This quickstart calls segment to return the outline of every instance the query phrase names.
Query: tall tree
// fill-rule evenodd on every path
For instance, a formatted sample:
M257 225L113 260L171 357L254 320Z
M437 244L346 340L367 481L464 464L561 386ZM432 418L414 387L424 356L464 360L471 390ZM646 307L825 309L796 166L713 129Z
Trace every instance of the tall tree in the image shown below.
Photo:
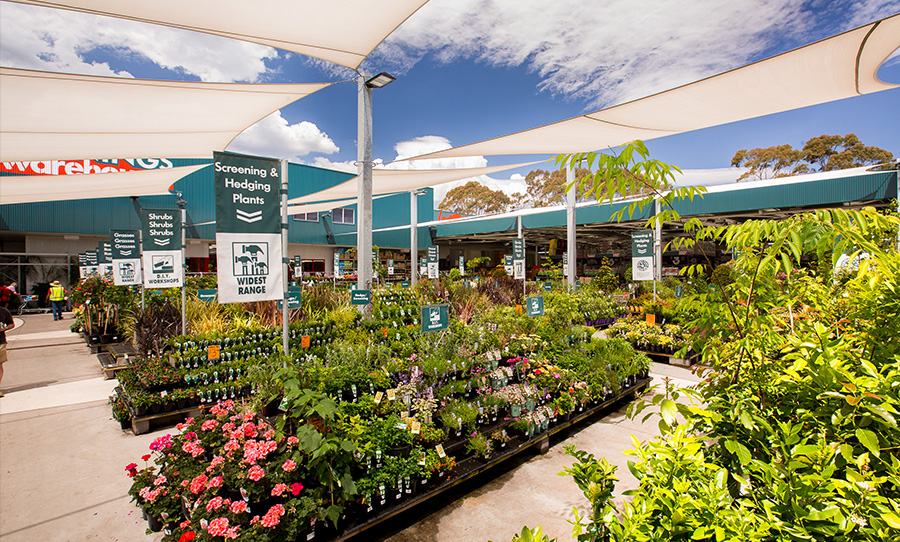
M529 172L525 178L527 192L515 202L518 207L543 207L561 204L565 201L566 189L566 171L558 169L551 172L538 169ZM585 168L576 168L575 173L576 178L586 177L591 172ZM584 191L576 187L576 201L584 201Z
M822 135L808 140L802 150L803 160L811 164L817 164L820 171L830 171L877 164L891 161L893 157L892 153L877 147L863 145L856 135L851 133L842 137L838 135Z
M495 191L476 181L470 181L465 184L449 190L439 205L440 210L468 215L479 215L499 213L508 211L514 203L503 191Z
M742 149L735 154L731 163L733 167L746 167L750 169L740 176L737 181L748 179L766 179L806 173L813 171L830 171L888 162L893 161L893 154L881 148L863 145L855 134L848 134L844 136L834 135L822 135L809 139L800 151L787 144L765 148L758 148L750 150Z

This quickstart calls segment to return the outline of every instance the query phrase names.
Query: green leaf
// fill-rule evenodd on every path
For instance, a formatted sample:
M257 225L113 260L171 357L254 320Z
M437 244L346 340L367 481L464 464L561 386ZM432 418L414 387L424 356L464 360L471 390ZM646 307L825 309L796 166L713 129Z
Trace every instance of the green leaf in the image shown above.
M891 527L895 529L900 529L900 516L892 512L883 512L881 515L882 520L883 520Z
M860 442L874 455L880 457L880 445L876 434L871 431L857 427L855 433Z
M670 399L664 399L660 407L660 412L667 425L671 425L676 421L677 408L676 403Z

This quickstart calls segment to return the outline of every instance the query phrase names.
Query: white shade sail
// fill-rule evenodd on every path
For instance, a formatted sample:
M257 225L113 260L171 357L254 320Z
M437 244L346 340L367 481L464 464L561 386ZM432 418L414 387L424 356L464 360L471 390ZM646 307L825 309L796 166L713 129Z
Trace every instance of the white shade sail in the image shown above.
M44 1L38 0L10 0L21 3L107 16L195 31L259 44L307 55L356 69L375 47L428 0L396 0L384 1L362 0L259 0L251 2L244 0L157 0L151 1L81 0Z
M373 195L379 195L404 192L448 182L456 181L539 163L539 161L524 163L476 168L419 170L379 169L373 169ZM307 203L320 202L327 200L356 199L358 195L358 176L345 182L325 190L301 197L289 200L289 205L298 205Z
M169 189L176 181L210 164L203 164L191 166L119 173L105 173L74 175L4 176L0 178L0 204L5 204L117 197L141 196L167 194Z
M64 74L0 67L0 161L29 161L51 159L135 158L158 156L173 158L209 156L213 150L224 149L243 130L275 111L330 84L239 84L160 81Z
M547 154L581 152L614 147L636 139L646 140L791 110L893 88L900 86L884 83L877 78L877 70L887 57L900 46L900 14L765 60L654 95L556 123L480 142L413 157L407 159L436 158L482 155Z

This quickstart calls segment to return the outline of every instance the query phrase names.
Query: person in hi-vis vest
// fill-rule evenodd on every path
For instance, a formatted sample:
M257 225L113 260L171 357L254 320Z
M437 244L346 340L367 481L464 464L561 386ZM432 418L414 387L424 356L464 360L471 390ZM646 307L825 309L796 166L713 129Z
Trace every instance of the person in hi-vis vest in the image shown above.
M66 290L60 285L59 281L53 281L50 285L48 296L52 306L52 310L54 321L62 319L63 309L66 297Z

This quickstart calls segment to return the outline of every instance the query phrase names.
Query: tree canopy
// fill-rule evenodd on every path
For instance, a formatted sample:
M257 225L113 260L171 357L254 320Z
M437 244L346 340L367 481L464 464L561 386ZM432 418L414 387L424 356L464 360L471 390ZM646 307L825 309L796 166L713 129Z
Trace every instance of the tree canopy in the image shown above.
M560 169L549 171L537 169L528 173L525 178L526 184L526 193L516 201L517 207L544 207L559 204L565 202L566 188L566 171ZM586 177L591 172L585 168L576 168L575 173L576 178ZM576 201L585 201L583 188L576 187Z
M501 191L496 191L476 181L470 181L465 184L449 190L439 205L440 210L468 215L479 215L499 213L508 211L513 205L511 198Z
M787 144L765 148L743 149L736 152L730 164L735 167L746 167L750 169L737 178L738 182L748 179L760 180L821 171L832 171L893 161L893 153L877 147L864 145L854 133L843 136L837 135L822 135L809 139L800 151Z

